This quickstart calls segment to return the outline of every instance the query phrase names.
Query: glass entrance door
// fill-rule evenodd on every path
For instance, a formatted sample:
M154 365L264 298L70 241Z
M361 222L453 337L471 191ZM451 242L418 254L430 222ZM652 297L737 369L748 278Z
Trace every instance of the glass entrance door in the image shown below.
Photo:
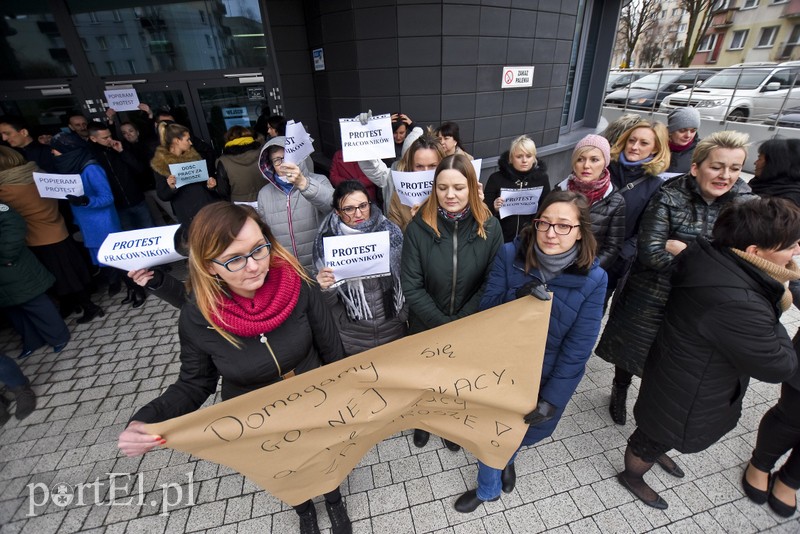
M66 115L72 111L82 111L81 103L83 95L68 84L61 86L32 86L23 90L5 91L0 92L0 115L4 115L23 118L31 127L34 138L43 135L52 135L66 128Z

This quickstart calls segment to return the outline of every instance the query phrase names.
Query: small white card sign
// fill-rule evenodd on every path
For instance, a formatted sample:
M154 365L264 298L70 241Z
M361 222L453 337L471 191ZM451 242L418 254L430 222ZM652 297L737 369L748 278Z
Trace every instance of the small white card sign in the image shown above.
M418 205L425 201L432 191L433 180L435 170L425 171L407 172L392 170L391 172L394 186L399 198L400 202L404 205L411 207Z
M205 160L201 160L183 163L169 164L170 173L176 177L176 189L192 183L207 181L209 177L206 162Z
M536 213L543 188L542 186L533 188L513 189L501 188L501 192L500 197L505 201L500 208L499 213L501 219L511 215L532 215Z
M517 67L507 67L503 67L502 73L501 88L526 87L532 87L534 68L533 66Z
M108 103L108 107L117 111L129 111L138 110L140 102L136 90L133 88L125 88L121 89L104 90L104 94Z
M69 175L34 172L33 177L41 198L48 198L65 199L67 195L82 196L84 193L83 183L79 174L69 174Z
M356 278L385 276L390 274L390 239L388 231L328 237L323 238L325 266L333 269L336 281L333 285L334 288L347 280Z
M174 234L181 225L171 225L109 234L104 241L98 251L98 263L115 267L127 271L138 269L146 269L185 258L181 254L177 253L174 246Z
M286 135L284 161L291 163L298 164L304 160L313 153L313 141L301 122L296 122L289 120L286 126Z
M390 113L369 118L367 125L362 125L358 118L339 118L341 132L343 161L348 162L390 158L395 156L395 150Z
M249 206L257 211L258 211L258 203L257 201L253 202L241 201L234 201L233 203L237 205Z

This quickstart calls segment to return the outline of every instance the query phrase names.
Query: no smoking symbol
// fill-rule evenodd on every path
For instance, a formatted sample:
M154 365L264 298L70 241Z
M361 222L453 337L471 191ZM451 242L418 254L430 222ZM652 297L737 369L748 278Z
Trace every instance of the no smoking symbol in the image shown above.
M514 79L514 75L512 70L507 70L504 76L505 82L506 84L510 84L512 83Z

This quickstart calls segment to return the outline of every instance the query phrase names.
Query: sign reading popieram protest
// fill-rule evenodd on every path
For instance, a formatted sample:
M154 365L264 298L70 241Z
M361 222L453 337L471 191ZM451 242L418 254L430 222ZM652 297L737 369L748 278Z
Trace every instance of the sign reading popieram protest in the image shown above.
M304 160L313 153L313 140L307 132L301 122L295 122L291 120L287 122L284 150L285 150L284 161L289 163L298 164Z
M517 67L507 67L502 68L502 72L501 89L517 87L532 87L534 68L533 66Z
M540 187L518 189L514 188L501 188L500 195L504 202L499 211L501 219L511 215L532 215L536 213L542 193L544 187Z
M432 187L434 175L434 170L426 171L406 172L393 170L391 171L393 183L399 199L402 204L411 207L418 205L425 201L432 191Z
M175 251L174 236L180 225L170 225L122 232L112 233L107 236L98 251L98 261L102 264L118 268L127 271L138 269L148 269L152 267L184 259L184 256Z
M170 173L176 177L176 189L192 183L201 182L206 182L209 178L206 161L202 160L183 163L175 163L169 165Z
M137 110L140 103L136 89L132 88L113 89L103 91L107 101L108 107L117 111L130 111Z
M146 432L164 437L167 447L233 468L281 500L294 506L338 487L366 453L378 442L403 430L419 428L458 443L490 467L502 469L519 446L528 427L522 418L536 406L552 301L544 301L528 296L341 360L186 415L159 423L145 425Z
M333 269L336 281L333 285L334 288L347 280L357 278L386 276L390 274L390 238L388 230L380 232L324 237L323 239L325 266Z
M367 125L362 125L358 118L339 118L341 134L343 162L348 162L389 158L395 158L395 150L390 113L369 118Z
M49 173L33 172L33 178L41 198L48 198L65 199L67 195L82 196L84 193L83 183L79 174L53 174Z

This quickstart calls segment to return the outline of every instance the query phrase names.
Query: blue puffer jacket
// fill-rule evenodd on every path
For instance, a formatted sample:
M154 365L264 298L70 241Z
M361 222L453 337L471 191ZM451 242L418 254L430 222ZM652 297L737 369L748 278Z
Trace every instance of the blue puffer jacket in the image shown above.
M547 287L554 295L542 371L539 396L557 408L554 417L538 425L530 427L521 445L531 445L552 434L568 402L584 374L586 362L591 354L600 329L607 278L606 272L595 261L588 272L583 272L573 265L557 277L547 282ZM541 280L539 271L534 269L527 275L524 270L524 261L517 255L521 240L517 238L514 242L505 244L497 253L480 305L481 310L514 300L516 289L533 280Z
M89 204L85 206L71 206L77 224L81 230L85 247L91 249L98 249L109 234L122 231L114 203L114 198L105 173L101 166L92 163L83 168L81 175L85 194L89 199ZM96 257L91 259L96 263Z

